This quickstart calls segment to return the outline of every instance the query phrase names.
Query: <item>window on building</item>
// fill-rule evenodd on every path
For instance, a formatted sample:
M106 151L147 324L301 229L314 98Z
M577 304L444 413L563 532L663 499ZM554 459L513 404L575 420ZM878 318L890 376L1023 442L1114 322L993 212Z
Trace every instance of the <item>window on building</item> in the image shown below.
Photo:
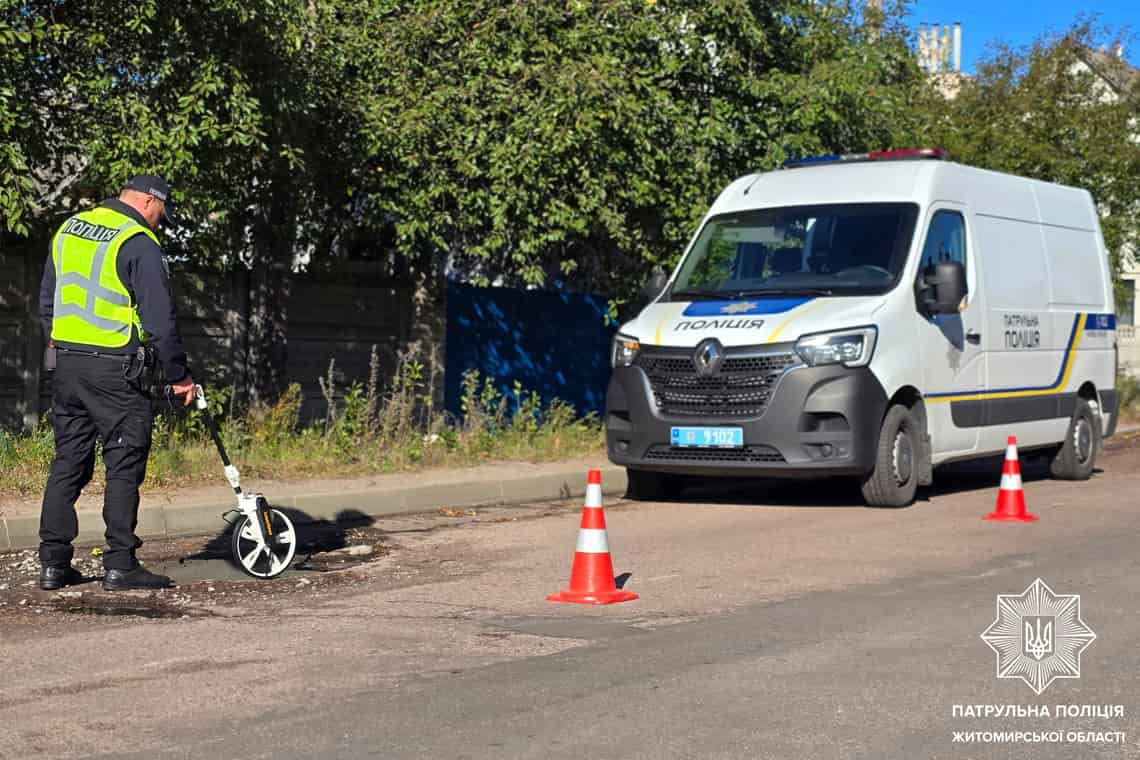
M1135 280L1122 280L1118 289L1117 314L1117 324L1123 326L1133 326L1135 323L1134 317L1135 295Z

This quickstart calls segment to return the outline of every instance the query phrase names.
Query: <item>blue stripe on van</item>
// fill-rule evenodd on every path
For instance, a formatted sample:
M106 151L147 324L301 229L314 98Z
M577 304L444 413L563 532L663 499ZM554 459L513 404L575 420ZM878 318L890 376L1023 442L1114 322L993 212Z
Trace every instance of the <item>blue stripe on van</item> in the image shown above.
M1098 314L1090 313L1087 317L1085 330L1116 330L1116 318L1115 314Z
M815 299L811 297L772 298L744 298L737 300L713 301L694 301L683 311L683 316L701 317L720 316L743 316L763 314L776 314L788 311Z
M1082 324L1087 324L1087 320L1082 322L1083 313L1076 313L1071 331L1056 379L1050 385L1029 387L1011 388L988 390L959 391L931 394L924 394L924 398L934 400L961 399L969 398L974 400L1000 397L1016 394L1048 392L1061 390L1065 382L1066 371L1072 360L1075 347L1075 342L1082 328ZM1095 315L1088 315L1089 320ZM1111 315L1096 315L1101 317Z

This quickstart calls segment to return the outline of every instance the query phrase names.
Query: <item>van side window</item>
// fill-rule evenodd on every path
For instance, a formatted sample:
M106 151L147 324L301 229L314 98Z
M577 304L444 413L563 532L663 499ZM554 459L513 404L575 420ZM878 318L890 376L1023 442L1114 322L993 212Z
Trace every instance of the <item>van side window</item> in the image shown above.
M942 210L936 212L931 221L923 251L920 272L924 274L933 274L937 262L956 261L962 264L965 271L967 267L965 227L963 218L959 212Z

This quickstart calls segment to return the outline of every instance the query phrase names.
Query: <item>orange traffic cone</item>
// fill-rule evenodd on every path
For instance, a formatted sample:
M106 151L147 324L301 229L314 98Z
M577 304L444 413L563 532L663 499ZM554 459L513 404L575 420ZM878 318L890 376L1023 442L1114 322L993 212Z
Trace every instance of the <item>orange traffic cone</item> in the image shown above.
M1023 522L1036 521L1038 517L1027 512L1024 496L1019 463L1016 440L1015 436L1008 436L1007 446L1000 487L994 512L987 514L983 519L995 521L1018 521Z
M600 470L589 470L586 496L568 588L547 597L547 601L587 604L608 604L638 599L638 594L616 588L612 562L608 546L608 540L602 503Z

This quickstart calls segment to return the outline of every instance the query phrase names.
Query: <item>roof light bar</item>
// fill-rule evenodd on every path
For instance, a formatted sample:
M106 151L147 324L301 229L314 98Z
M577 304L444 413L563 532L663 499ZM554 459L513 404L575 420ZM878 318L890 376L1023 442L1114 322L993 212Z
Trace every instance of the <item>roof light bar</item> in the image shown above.
M790 159L784 162L783 169L832 163L853 163L875 161L904 160L921 160L925 159L944 160L948 157L944 148L914 148L907 149L880 151L874 151L867 153L825 155Z
M876 160L917 159L927 159L942 160L946 158L946 153L945 149L939 148L915 148L911 149L907 149L884 151L874 151L869 154L871 159Z

